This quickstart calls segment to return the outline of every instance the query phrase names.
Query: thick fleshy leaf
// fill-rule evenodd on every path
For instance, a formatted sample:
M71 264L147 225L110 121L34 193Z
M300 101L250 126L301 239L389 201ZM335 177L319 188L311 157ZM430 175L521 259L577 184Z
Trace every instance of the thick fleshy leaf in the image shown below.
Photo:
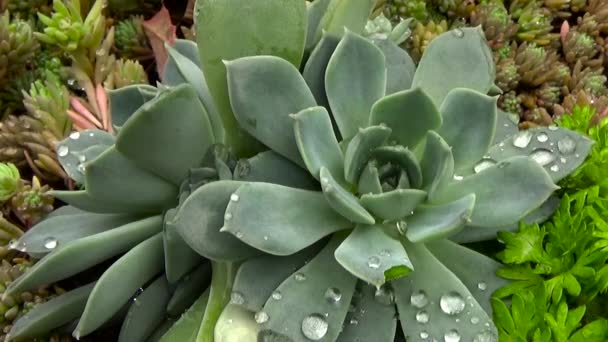
M447 240L439 240L427 244L427 247L440 262L454 273L467 287L482 308L488 313L492 313L491 302L491 297L495 290L508 284L509 281L496 275L496 271L503 266L490 258L474 251L470 249Z
M219 142L224 142L224 130L221 119L210 92L203 73L201 69L197 46L194 42L187 40L176 40L173 47L166 45L169 54L169 58L165 68L163 82L171 86L177 86L184 83L188 83L194 87L209 119L215 140ZM187 52L189 56L182 54Z
M356 184L360 175L372 154L372 150L383 145L387 140L391 133L391 129L383 126L372 126L360 130L358 134L354 136L352 140L348 144L345 154L345 179L352 184Z
M187 175L190 168L198 166L209 147L215 142L213 129L206 112L197 97L195 89L191 86L184 84L162 93L158 98L139 109L120 131L117 138L116 147L122 154L144 169L174 183L178 186Z
M509 137L514 135L518 133L519 129L517 124L519 119L519 115L506 112L498 109L497 114L495 133L493 141L491 147L501 142Z
M141 84L136 85L132 85L108 91L109 102L112 124L115 127L122 127L129 118L142 106L147 102L153 99L159 90L151 85Z
M553 180L556 183L568 175L582 164L590 152L594 142L587 137L576 132L560 127L553 126L534 128L522 131L505 139L505 140L494 146L488 151L488 155L491 160L498 162L514 156L522 155L531 157L548 172Z
M359 199L340 185L326 168L322 166L320 173L321 183L323 194L329 205L338 213L354 223L373 224L375 221L374 217L360 204Z
M136 292L141 287L164 270L162 239L162 235L158 234L144 241L129 251L110 266L99 279L89 297L83 313L73 334L77 339L88 334L97 329L114 316L120 309Z
M347 31L330 59L326 69L325 84L326 92L333 116L343 138L349 138L357 134L359 128L367 127L372 106L376 101L385 95L386 87L386 73L384 55L371 41L352 32Z
M398 144L413 149L425 136L429 130L434 130L440 127L442 123L442 119L440 114L430 98L419 88L402 91L385 97L376 102L373 106L369 122L372 125L386 124L392 131L390 139L395 141Z
M251 158L239 160L234 171L234 180L252 182L263 182L303 189L314 190L319 188L317 181L308 172L289 160L270 150L262 152Z
M201 255L192 249L190 247L178 232L175 226L167 223L173 220L177 209L172 209L166 212L165 217L163 221L164 225L163 234L163 244L165 263L165 271L167 280L172 284L176 283L181 278L197 266L204 260Z
M114 144L115 140L114 136L104 131L95 129L91 129L80 132L74 132L66 138L58 143L57 148L57 158L68 175L78 183L84 183L84 172L86 163L93 160L108 148Z
M66 244L71 241L107 231L112 229L137 220L139 216L129 215L114 215L86 213L81 214L63 215L49 218L39 223L26 232L18 241L18 245L26 246L27 253L33 257L40 258L54 250L57 246Z
M127 317L123 322L119 335L118 342L144 341L153 333L155 329L164 319L166 314L165 309L170 297L169 285L163 274L142 291L143 292L136 297L131 304L127 313Z
M337 261L347 270L355 276L377 287L382 286L385 282L402 277L410 273L414 269L408 255L399 241L386 233L383 229L388 229L388 227L381 225L368 226L360 225L344 240L336 250L335 255Z
M383 288L378 290L372 286L360 281L359 281L351 303L355 309L349 311L344 323L344 328L336 342L368 341L381 342L394 342L397 324L396 315L396 309L392 300L392 292L388 292Z
M472 295L469 289L422 244L416 244L406 243L406 247L416 270L407 277L396 280L392 283L401 324L406 339L417 339L421 336L425 336L430 340L440 340L445 338L449 341L450 337L459 337L461 341L476 341L485 336L491 341L497 341L496 330L492 322L490 313L485 312L483 308Z
M51 284L67 278L131 249L135 245L161 231L162 227L162 216L155 216L135 222L101 233L73 241L59 246L51 253L39 261L29 270L9 285L5 293L12 295L47 284Z
M70 205L78 208L82 210L94 213L106 213L110 214L121 213L137 213L142 211L139 207L131 207L122 203L117 203L110 201L103 201L92 197L86 190L70 191L59 191L53 190L49 193L56 198Z
M315 47L306 63L305 67L302 74L305 80L319 105L329 108L329 103L327 97L325 86L325 76L328 63L340 40L338 37L326 34L323 34L323 36L319 42ZM317 1L314 3L319 3L322 1Z
M180 206L177 213L169 225L174 227L193 250L209 259L229 261L245 259L259 254L260 252L242 242L236 237L221 231L226 218L230 218L225 212L233 193L244 183L232 181L218 181L209 183L197 189Z
M60 327L71 322L75 319L79 318L86 304L89 295L93 289L95 282L78 288L51 299L47 302L43 303L37 305L14 323L6 339L7 341L46 336L48 332Z
M458 28L444 33L433 39L424 52L413 79L412 87L421 87L431 98L437 107L440 107L448 93L455 88L466 88L486 94L493 85L495 74L495 67L491 51L488 46L481 27L473 28Z
M345 28L357 34L361 34L374 7L375 1L373 0L331 0L326 12L321 22L321 27L330 34L337 36L342 36Z
M307 261L319 252L322 242L321 242L292 255L279 257L267 255L248 260L241 265L235 278L231 302L241 306L252 312L257 312L261 310L266 302L278 286L297 269L301 268Z
M142 212L157 212L174 204L177 198L177 187L165 180L139 168L130 160L112 146L96 159L88 164L85 173L85 186L88 194L102 202L116 202Z
M166 313L171 317L178 317L184 313L196 300L200 296L202 289L207 288L209 285L211 277L211 264L208 262L204 262L191 272L183 277L176 286L171 297L166 306Z
M382 186L379 179L379 172L377 166L377 162L373 161L369 161L365 167L359 178L358 187L358 194L381 194L383 191ZM367 210L374 211L368 207ZM361 203L365 206L363 202Z
M320 24L323 17L328 7L331 0L320 0L316 1L307 3L307 33L306 38L305 49L308 51L318 46L318 38L320 37L319 33L321 30Z
M421 187L423 181L421 167L417 160L417 159L413 152L409 149L399 145L394 146L382 146L372 151L372 156L381 162L386 163L390 162L399 166L407 173L408 179L412 187L417 188Z
M304 52L307 20L305 2L298 0L285 0L279 7L273 2L253 2L249 0L208 0L197 2L196 18L197 40L203 70L212 96L222 117L227 136L227 144L233 147L237 155L244 155L246 151L252 152L263 148L253 139L240 129L231 108L226 79L226 69L222 61L257 55L272 55L285 59L298 68Z
M373 43L382 51L385 57L385 62L387 73L386 95L409 89L412 83L416 68L416 65L405 49L401 48L390 39L373 39Z
M280 296L271 296L266 303L262 312L257 315L259 322L262 315L264 323L260 325L261 331L260 336L267 338L277 335L295 342L304 342L312 340L334 341L340 332L349 307L357 280L338 264L334 257L334 252L342 238L334 238L326 245L322 251L294 274L283 281L276 291Z
M302 166L303 165L294 136L293 121L290 115L316 105L314 97L297 69L287 61L274 56L256 56L242 58L226 63L230 102L236 118L242 128L275 151Z
M497 118L497 97L491 97L469 89L457 88L448 93L441 107L441 114L443 118L443 124L438 132L448 145L451 146L456 172L462 169L470 168L484 156L488 150L493 139Z
M353 224L334 211L326 201L321 193L297 189L266 183L247 183L238 188L234 194L226 210L226 214L229 219L225 220L223 230L229 232L246 243L269 254L280 255L289 255L299 251L330 234L343 229L352 228Z
M333 131L331 120L327 111L324 107L313 107L304 110L293 116L295 121L294 127L296 142L303 160L306 166L310 172L316 179L320 179L320 171L322 167L327 168L331 174L339 177L338 182L343 183L342 177L344 173L344 156Z
M209 295L209 289L207 289L196 301L165 334L160 340L160 342L172 342L176 341L185 342L196 342L196 338L206 309Z
M437 197L437 201L444 203L455 200L473 192L476 196L476 201L470 224L474 226L488 227L509 225L516 222L541 205L548 199L552 192L558 189L547 172L531 158L519 156L511 158L494 165L474 175L468 176L461 180L455 180L442 191Z
M408 240L414 243L419 243L426 242L450 236L462 229L469 220L475 205L475 194L470 194L452 202L440 205L423 205L419 206L411 217L407 218L407 227L406 236Z
M428 192L428 197L430 201L434 200L437 192L451 181L454 176L454 160L450 146L434 131L427 132L425 148L420 162L423 182L422 188Z
M427 192L416 189L396 189L385 193L377 194L366 194L361 197L361 204L373 214L385 220L395 220L410 215L419 204L426 199Z

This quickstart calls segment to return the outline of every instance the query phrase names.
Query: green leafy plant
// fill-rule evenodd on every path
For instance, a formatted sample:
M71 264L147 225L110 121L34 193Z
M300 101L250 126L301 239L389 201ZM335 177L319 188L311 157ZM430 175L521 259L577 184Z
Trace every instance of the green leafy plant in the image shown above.
M14 195L18 192L20 181L20 174L18 170L14 164L10 163L0 163L0 202L4 202L10 199Z

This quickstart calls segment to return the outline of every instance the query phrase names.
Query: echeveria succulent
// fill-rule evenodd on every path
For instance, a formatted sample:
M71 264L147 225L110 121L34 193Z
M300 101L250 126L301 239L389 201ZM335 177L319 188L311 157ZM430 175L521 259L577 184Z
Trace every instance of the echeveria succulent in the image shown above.
M505 282L494 275L499 263L449 240L461 231L506 227L535 214L557 187L554 182L579 165L589 151L590 141L567 130L549 128L517 134L501 126L511 127L503 112L497 113L495 98L484 95L493 89L494 73L492 57L479 27L443 33L430 44L415 73L386 73L397 63L412 63L387 41L371 41L347 30L342 39L326 33L309 57L302 75L290 62L274 56L245 57L226 62L228 87L232 109L241 127L276 152L307 171L320 182L320 189L310 190L277 184L221 181L199 187L183 202L171 223L194 250L213 260L246 260L237 273L229 311L216 327L216 334L243 317L243 308L259 325L250 332L261 340L318 341L394 341L397 313L406 338L454 341L496 341L496 332L491 319L490 294ZM558 146L566 141L578 151L565 158Z

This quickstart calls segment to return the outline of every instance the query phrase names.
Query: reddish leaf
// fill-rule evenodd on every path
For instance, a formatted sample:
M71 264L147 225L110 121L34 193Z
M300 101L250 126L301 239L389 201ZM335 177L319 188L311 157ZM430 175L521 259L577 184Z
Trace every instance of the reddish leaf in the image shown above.
M168 58L168 53L165 47L165 42L172 46L176 38L176 26L172 24L170 14L166 7L164 5L158 13L148 20L144 21L143 25L153 51L155 58L159 75L163 74L165 64Z

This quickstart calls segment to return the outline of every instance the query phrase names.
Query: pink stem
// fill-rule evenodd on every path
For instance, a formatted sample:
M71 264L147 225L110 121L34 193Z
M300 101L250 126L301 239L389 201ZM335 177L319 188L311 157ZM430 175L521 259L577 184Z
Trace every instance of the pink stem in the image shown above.
M97 84L96 90L97 102L100 110L101 118L103 123L103 127L106 131L111 132L112 130L110 115L108 108L108 99L107 94L104 88L101 84Z
M75 110L82 116L86 118L91 122L95 124L97 127L102 128L103 126L101 122L83 105L77 97L71 97L70 99L70 103Z
M93 123L89 121L84 117L77 113L71 110L67 110L67 113L76 126L80 126L82 128L86 129L90 129L97 128L97 126Z

